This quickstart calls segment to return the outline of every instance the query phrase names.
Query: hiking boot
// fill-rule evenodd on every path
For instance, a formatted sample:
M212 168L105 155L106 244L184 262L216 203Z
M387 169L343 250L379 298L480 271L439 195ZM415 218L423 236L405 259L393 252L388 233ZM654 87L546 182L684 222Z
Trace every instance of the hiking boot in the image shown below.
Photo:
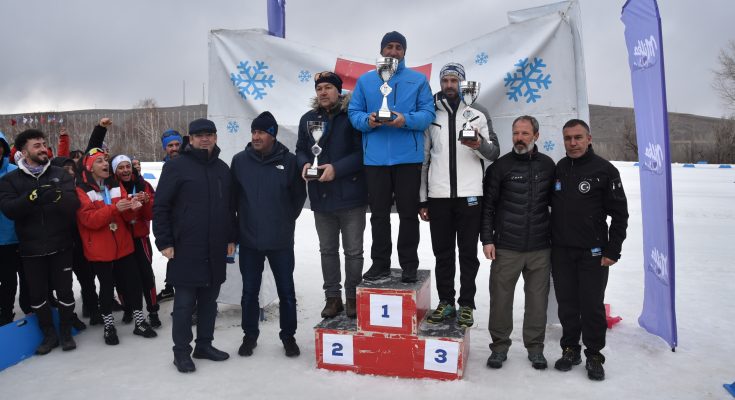
M229 359L229 354L223 351L217 349L210 344L205 345L197 345L194 350L192 354L193 358L202 359L207 359L213 361L223 361Z
M255 347L257 347L257 340L247 336L244 336L242 345L238 348L238 354L241 356L251 356Z
M196 369L195 365L190 355L185 353L174 353L174 359L173 363L176 367L179 372L183 373L187 373L194 372Z
M44 355L49 353L54 348L58 347L59 341L55 331L53 327L43 329L43 333L44 337L41 343L37 348L35 353L39 355Z
M160 303L166 301L173 300L175 292L174 293L174 288L171 286L167 285L156 295L157 303Z
M347 317L352 318L356 318L357 316L356 303L356 298L347 298L346 301L345 310Z
M441 301L437 307L430 315L426 320L430 323L440 323L445 321L445 319L455 317L456 313L454 306L445 301Z
M364 281L375 281L389 277L391 273L389 267L387 268L380 267L373 265L363 276Z
M586 368L589 380L600 381L605 380L605 374L603 366L604 361L604 357L599 354L595 354L586 358Z
M502 368L503 362L507 360L507 353L503 352L495 352L493 351L488 359L486 364L488 368L497 369Z
M457 322L460 327L464 328L468 328L474 325L473 311L472 307L466 306L460 306L459 311L457 317Z
M417 270L415 269L407 270L405 268L402 272L401 282L406 283L413 283L417 282Z
M294 338L292 337L285 340L283 340L284 349L285 351L285 355L288 357L296 357L300 355L300 350Z
M150 312L148 315L148 321L149 325L153 328L159 328L163 325L162 324L157 312Z
M555 362L554 368L560 371L565 372L571 370L574 365L580 365L581 361L580 349L576 349L571 347L564 347L562 357Z
M533 368L538 370L542 370L547 368L548 367L548 363L546 359L543 354L544 353L529 353L528 358L531 363Z
M142 321L141 323L137 324L134 329L133 334L147 338L152 338L157 337L157 333L153 329L146 321Z
M336 316L344 310L343 304L341 298L342 297L327 297L326 304L324 308L321 312L321 318L332 318Z
M87 327L85 323L81 320L78 317L76 313L73 313L72 320L72 327L78 331L82 331L86 329Z
M71 331L71 327L60 327L60 343L63 351L68 351L76 349L77 346L72 336Z
M106 344L109 345L118 345L119 343L119 339L117 335L116 328L112 325L106 325L104 329L104 339Z

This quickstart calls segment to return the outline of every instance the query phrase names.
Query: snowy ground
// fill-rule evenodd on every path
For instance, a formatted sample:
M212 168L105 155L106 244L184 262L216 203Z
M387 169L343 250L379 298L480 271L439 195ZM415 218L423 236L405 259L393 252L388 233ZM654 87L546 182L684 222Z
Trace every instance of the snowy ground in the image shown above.
M323 305L322 282L312 213L305 209L297 223L297 264L295 274L299 316L297 339L303 354L295 359L285 358L278 336L277 309L270 308L254 356L245 359L235 354L241 341L239 306L221 305L215 333L215 345L233 355L231 359L222 363L197 360L197 372L186 376L177 372L172 364L169 313L173 303L162 303L163 327L155 340L132 336L132 326L118 325L121 345L113 347L104 345L101 327L93 327L75 337L79 348L66 354L57 349L44 357L34 357L0 373L1 399L86 399L101 396L114 399L295 398L345 398L504 399L508 398L621 399L731 399L721 384L735 381L735 312L735 270L725 247L733 244L735 217L731 201L735 201L735 169L673 167L674 178L679 346L673 354L665 342L645 332L637 323L643 296L642 246L638 170L629 163L618 163L629 199L631 219L621 261L612 268L606 300L623 320L608 332L606 382L589 382L582 365L565 374L555 370L536 371L531 368L521 341L523 300L520 282L516 293L514 342L504 367L498 371L485 368L489 338L487 330L489 262L483 260L478 279L476 324L472 329L471 351L464 380L453 382L388 378L316 370L313 328L320 320L319 313ZM422 223L420 254L422 268L434 269L427 223ZM547 331L547 357L551 363L559 356L560 325L552 325ZM154 268L160 285L163 281L165 261L157 254ZM370 234L366 231L365 250L370 248ZM432 293L432 305L437 303L436 293Z

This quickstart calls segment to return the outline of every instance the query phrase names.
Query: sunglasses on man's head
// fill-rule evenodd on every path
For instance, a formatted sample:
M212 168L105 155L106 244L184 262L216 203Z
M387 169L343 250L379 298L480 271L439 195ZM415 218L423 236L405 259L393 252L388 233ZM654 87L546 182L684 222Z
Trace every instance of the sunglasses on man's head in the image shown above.
M333 75L336 75L332 72L328 71L324 71L322 72L316 73L314 76L314 81L317 81L322 78L327 78Z

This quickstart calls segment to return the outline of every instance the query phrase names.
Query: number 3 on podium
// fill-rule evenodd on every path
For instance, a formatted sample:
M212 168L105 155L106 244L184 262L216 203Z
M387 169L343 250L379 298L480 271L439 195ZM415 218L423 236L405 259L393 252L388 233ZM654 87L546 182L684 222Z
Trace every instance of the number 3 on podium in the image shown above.
M424 365L424 369L429 370L450 373L454 374L457 373L459 352L459 343L452 341L429 339L425 340Z

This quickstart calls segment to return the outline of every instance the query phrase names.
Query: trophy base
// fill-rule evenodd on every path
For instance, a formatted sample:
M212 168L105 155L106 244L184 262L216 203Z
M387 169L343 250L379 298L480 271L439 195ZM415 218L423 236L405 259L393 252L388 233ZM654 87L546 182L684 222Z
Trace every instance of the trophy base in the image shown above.
M376 115L375 121L382 122L393 120L393 114L391 111L387 110L379 110Z
M313 168L309 168L306 170L305 177L308 179L319 179L323 174L324 169Z
M477 134L475 130L461 130L459 134L458 140L463 141L467 140L468 141L473 141L478 139Z

